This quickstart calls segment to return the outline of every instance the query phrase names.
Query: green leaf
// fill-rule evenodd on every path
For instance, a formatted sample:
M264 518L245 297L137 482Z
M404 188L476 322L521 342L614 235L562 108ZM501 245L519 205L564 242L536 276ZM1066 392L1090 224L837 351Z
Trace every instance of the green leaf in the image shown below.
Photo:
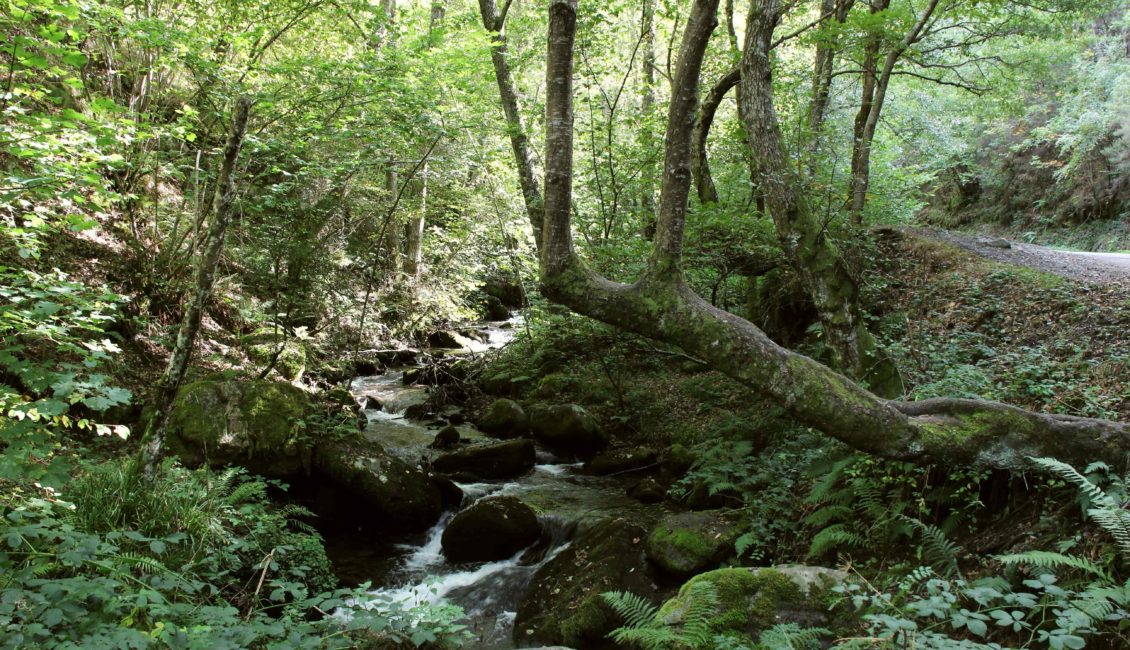
M80 52L76 51L72 51L63 55L63 61L69 65L78 68L85 66L88 60L86 56Z

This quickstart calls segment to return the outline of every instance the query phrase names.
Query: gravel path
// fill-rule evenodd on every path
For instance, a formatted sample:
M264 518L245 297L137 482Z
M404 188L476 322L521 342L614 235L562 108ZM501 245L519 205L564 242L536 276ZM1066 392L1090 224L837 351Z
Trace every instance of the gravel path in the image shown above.
M1094 284L1130 284L1130 254L1120 253L1101 253L1059 250L1037 245L1015 242L998 237L970 235L931 228L907 228L911 234L950 243L992 260L1023 266L1069 278Z

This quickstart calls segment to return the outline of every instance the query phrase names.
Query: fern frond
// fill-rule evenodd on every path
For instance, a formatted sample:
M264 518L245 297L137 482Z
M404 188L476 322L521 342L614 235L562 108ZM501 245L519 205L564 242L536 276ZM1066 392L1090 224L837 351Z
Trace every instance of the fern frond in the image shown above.
M828 501L838 483L843 476L845 470L857 460L858 456L854 454L850 454L834 462L813 484L805 501L809 503L823 503Z
M997 561L1007 566L1028 565L1047 569L1070 568L1086 572L1107 581L1111 580L1105 569L1090 560L1079 556L1047 551L1034 550L1021 553L1005 555L996 557Z
M945 535L943 531L934 525L925 523L915 518L902 515L899 517L920 533L922 540L922 549L927 560L945 576L952 576L961 574L956 560L962 549Z
M602 593L603 598L616 613L627 622L625 628L636 629L644 628L654 623L659 608L642 597L629 592L612 592Z
M129 552L125 552L117 556L116 560L123 565L135 568L144 575L154 574L159 573L170 574L174 573L161 562L152 557Z
M809 549L809 557L816 557L831 549L845 546L855 548L865 546L866 540L862 536L848 529L844 523L838 523L823 529L814 536Z
M759 647L768 650L814 650L823 647L822 637L832 635L831 631L824 628L802 628L794 623L784 623L773 626L761 633Z
M1120 508L1101 507L1088 509L1088 515L1115 539L1123 556L1130 558L1130 513Z
M809 526L818 527L823 527L833 521L853 518L853 510L849 506L843 505L830 505L818 509L809 516L805 518L804 523Z
M682 631L683 642L692 647L707 647L713 638L714 634L712 629L713 619L719 611L719 601L715 585L706 581L700 581L690 585L686 593L687 608L683 614Z
M1105 507L1112 507L1116 508L1120 506L1098 486L1093 483L1071 465L1053 458L1039 457L1030 457L1031 461L1074 485L1087 496L1091 503Z

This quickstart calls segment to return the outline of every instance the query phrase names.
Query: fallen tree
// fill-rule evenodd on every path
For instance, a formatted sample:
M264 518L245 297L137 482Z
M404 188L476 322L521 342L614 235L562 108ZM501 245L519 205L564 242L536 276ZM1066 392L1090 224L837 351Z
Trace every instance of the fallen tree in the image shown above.
M634 285L614 283L592 272L575 253L571 231L573 160L572 62L576 23L576 0L550 1L547 70L544 213L540 259L543 293L551 300L607 324L677 346L784 407L797 420L859 450L892 459L1005 468L1025 467L1028 456L1052 456L1075 464L1101 460L1122 467L1130 444L1130 426L1112 421L1035 413L1000 403L947 398L908 402L883 400L846 377L809 358L779 346L748 321L710 305L687 286L682 269L682 247L688 195L691 187L691 147L703 54L716 23L717 0L695 0L681 44L669 108L664 169L653 251L644 274ZM752 26L751 40L771 33L776 20L772 5L756 1L751 19L766 23ZM780 201L798 187L783 176L771 176ZM767 74L767 61L743 61L743 72ZM764 112L757 119L775 119L770 105L748 106ZM775 145L771 138L759 145L759 155ZM760 47L746 47L746 56L757 56ZM765 101L764 93L746 101Z

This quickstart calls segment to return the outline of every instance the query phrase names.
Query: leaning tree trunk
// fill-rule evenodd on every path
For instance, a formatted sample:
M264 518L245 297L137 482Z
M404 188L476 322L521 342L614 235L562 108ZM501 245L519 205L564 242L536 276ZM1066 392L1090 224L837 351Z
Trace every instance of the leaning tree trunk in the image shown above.
M241 97L236 104L231 131L225 147L222 165L217 181L212 222L206 235L201 254L197 259L194 273L193 292L189 299L168 364L156 387L155 412L150 422L141 453L140 464L145 479L150 482L154 479L157 467L162 457L167 427L173 401L186 373L206 306L211 296L215 274L223 247L226 231L231 219L235 198L235 167L245 134L251 103L247 97Z
M499 13L494 0L479 0L481 17L485 28L492 33L493 40L491 55L513 152L517 165L520 185L527 213L537 245L541 245L543 218L542 198L537 177L536 164L530 145L524 120L519 109L517 89L511 73L507 56L507 41L503 31L506 15ZM506 2L505 9L510 8L510 2Z
M720 78L706 95L699 109L692 134L692 151L691 168L695 186L700 203L706 204L719 202L719 196L712 175L708 160L707 141L717 110L728 92L739 84L740 78L740 68L735 67Z
M770 53L773 31L780 17L781 6L774 0L754 0L747 28L745 49L741 63L743 119L758 168L759 181L781 245L816 308L828 347L838 368L852 376L865 381L876 391L888 397L900 396L902 388L897 369L887 355L881 351L867 330L860 311L858 283L846 266L840 252L826 233L827 224L811 209L804 189L805 183L785 155L779 126L773 104Z
M428 184L428 164L426 160L421 171L422 176L421 199L419 212L410 217L406 225L406 234L405 253L403 271L409 277L414 277L418 275L421 267L423 256L423 237L426 219Z
M1121 466L1130 447L1130 426L1109 421L1032 413L999 403L954 399L939 399L908 403L883 400L821 364L776 345L748 321L709 305L688 288L680 268L682 234L690 185L690 142L701 63L714 22L718 0L695 0L673 79L657 237L647 272L633 286L610 282L591 271L573 251L571 229L572 141L572 54L576 21L576 0L551 0L547 67L544 240L541 250L541 270L544 294L551 300L610 325L676 345L782 406L792 417L859 450L895 459L1012 468L1025 467L1029 455L1049 455L1080 464L1099 459Z

